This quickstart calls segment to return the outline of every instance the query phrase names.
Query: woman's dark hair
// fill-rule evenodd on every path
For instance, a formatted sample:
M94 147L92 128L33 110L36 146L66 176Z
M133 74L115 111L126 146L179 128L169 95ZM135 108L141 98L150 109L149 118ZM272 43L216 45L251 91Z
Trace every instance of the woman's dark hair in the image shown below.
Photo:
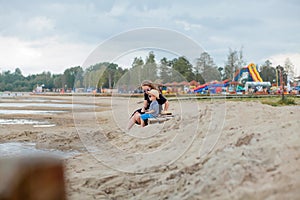
M149 80L144 80L146 81L143 81L141 85L143 86L147 86L151 88L152 89L156 89L157 91L157 87L153 84L155 83L153 83Z

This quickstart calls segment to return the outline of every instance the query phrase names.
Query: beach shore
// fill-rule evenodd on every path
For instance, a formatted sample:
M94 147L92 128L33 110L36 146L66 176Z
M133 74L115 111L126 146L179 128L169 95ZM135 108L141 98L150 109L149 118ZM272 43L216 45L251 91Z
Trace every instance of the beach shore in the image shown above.
M144 128L136 126L129 132L125 130L130 115L133 110L141 107L140 98L104 97L81 96L77 97L67 96L22 96L15 98L1 99L1 103L18 103L14 107L4 106L1 110L21 110L21 112L1 114L1 119L28 119L48 123L44 124L0 124L0 144L34 142L36 149L66 152L67 156L63 157L65 165L67 194L68 199L297 199L300 195L300 105L275 107L260 103L258 99L243 101L220 99L199 101L195 99L175 100L170 103L170 111L174 114L173 118L163 123L150 125ZM35 114L21 113L25 110L60 111L56 113L41 113ZM26 101L36 104L25 108L17 105ZM65 104L65 106L53 106L49 104ZM77 106L68 107L69 103Z

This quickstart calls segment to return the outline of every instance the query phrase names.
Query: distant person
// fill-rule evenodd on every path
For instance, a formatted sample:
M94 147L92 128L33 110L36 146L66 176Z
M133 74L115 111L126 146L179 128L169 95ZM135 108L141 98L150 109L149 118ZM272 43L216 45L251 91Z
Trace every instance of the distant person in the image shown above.
M159 91L155 85L150 81L146 80L147 81L143 81L141 86L144 93L144 98L143 107L135 111L134 112L131 117L133 117L137 112L141 114L142 114L146 111L145 110L149 109L149 107L151 102L149 98L148 93L151 89L155 89ZM167 113L169 108L169 102L160 92L159 95L159 99L157 99L157 101L159 105L159 112L162 113ZM146 120L146 124L147 126L147 122ZM165 108L162 108L163 107Z
M145 113L145 110L148 110L151 102L149 98L148 93L151 89L155 89L158 90L154 84L150 81L146 80L147 81L143 81L141 86L144 93L144 96L143 107L134 111L130 118L129 125L127 126L131 128L134 124L135 123L139 125L140 125L140 115ZM159 99L158 97L157 102L159 105L159 112L162 113L167 113L169 105L169 103L167 99L160 93L159 94ZM148 120L145 120L145 127L148 123ZM162 105L164 105L164 107L162 110Z
M147 122L149 118L153 118L158 116L159 112L159 105L157 100L159 100L160 99L158 90L153 89L149 91L148 90L147 94L151 100L151 102L149 108L149 109L143 111L143 113L135 112L131 118L130 119L128 125L127 130L130 130L133 126L135 124L139 124L143 127L147 125L146 122Z
M144 97L143 108L141 108L141 112L144 112L145 109L148 110L151 102L148 95L148 91L152 90L150 89L155 89L159 91L157 87L150 81L146 80L147 81L143 81L141 86L143 91L144 91ZM157 99L158 103L160 106L160 112L167 112L169 107L169 103L167 99L160 93L159 94L159 99ZM162 110L162 106L163 104L164 108ZM137 111L139 111L138 109Z

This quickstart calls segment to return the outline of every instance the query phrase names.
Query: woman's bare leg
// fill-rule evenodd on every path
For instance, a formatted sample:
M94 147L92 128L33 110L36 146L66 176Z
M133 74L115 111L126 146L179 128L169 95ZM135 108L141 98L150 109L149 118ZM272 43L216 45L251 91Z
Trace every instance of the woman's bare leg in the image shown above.
M140 123L140 115L137 111L130 119L127 127L127 130L130 130L136 122Z
M169 107L169 102L167 100L164 105L164 111L167 111Z

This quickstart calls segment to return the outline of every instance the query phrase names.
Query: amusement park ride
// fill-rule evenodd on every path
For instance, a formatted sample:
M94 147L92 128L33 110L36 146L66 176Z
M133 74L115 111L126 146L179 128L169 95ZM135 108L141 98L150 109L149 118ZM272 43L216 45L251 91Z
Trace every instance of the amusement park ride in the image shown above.
M230 94L243 93L267 93L267 88L271 88L271 83L269 82L264 82L261 77L259 73L255 64L254 63L250 63L249 65L242 68L236 72L232 81L228 79L224 81L220 82L216 81L206 83L195 88L194 91L196 93L206 94L207 93L213 94L220 93L226 93Z

